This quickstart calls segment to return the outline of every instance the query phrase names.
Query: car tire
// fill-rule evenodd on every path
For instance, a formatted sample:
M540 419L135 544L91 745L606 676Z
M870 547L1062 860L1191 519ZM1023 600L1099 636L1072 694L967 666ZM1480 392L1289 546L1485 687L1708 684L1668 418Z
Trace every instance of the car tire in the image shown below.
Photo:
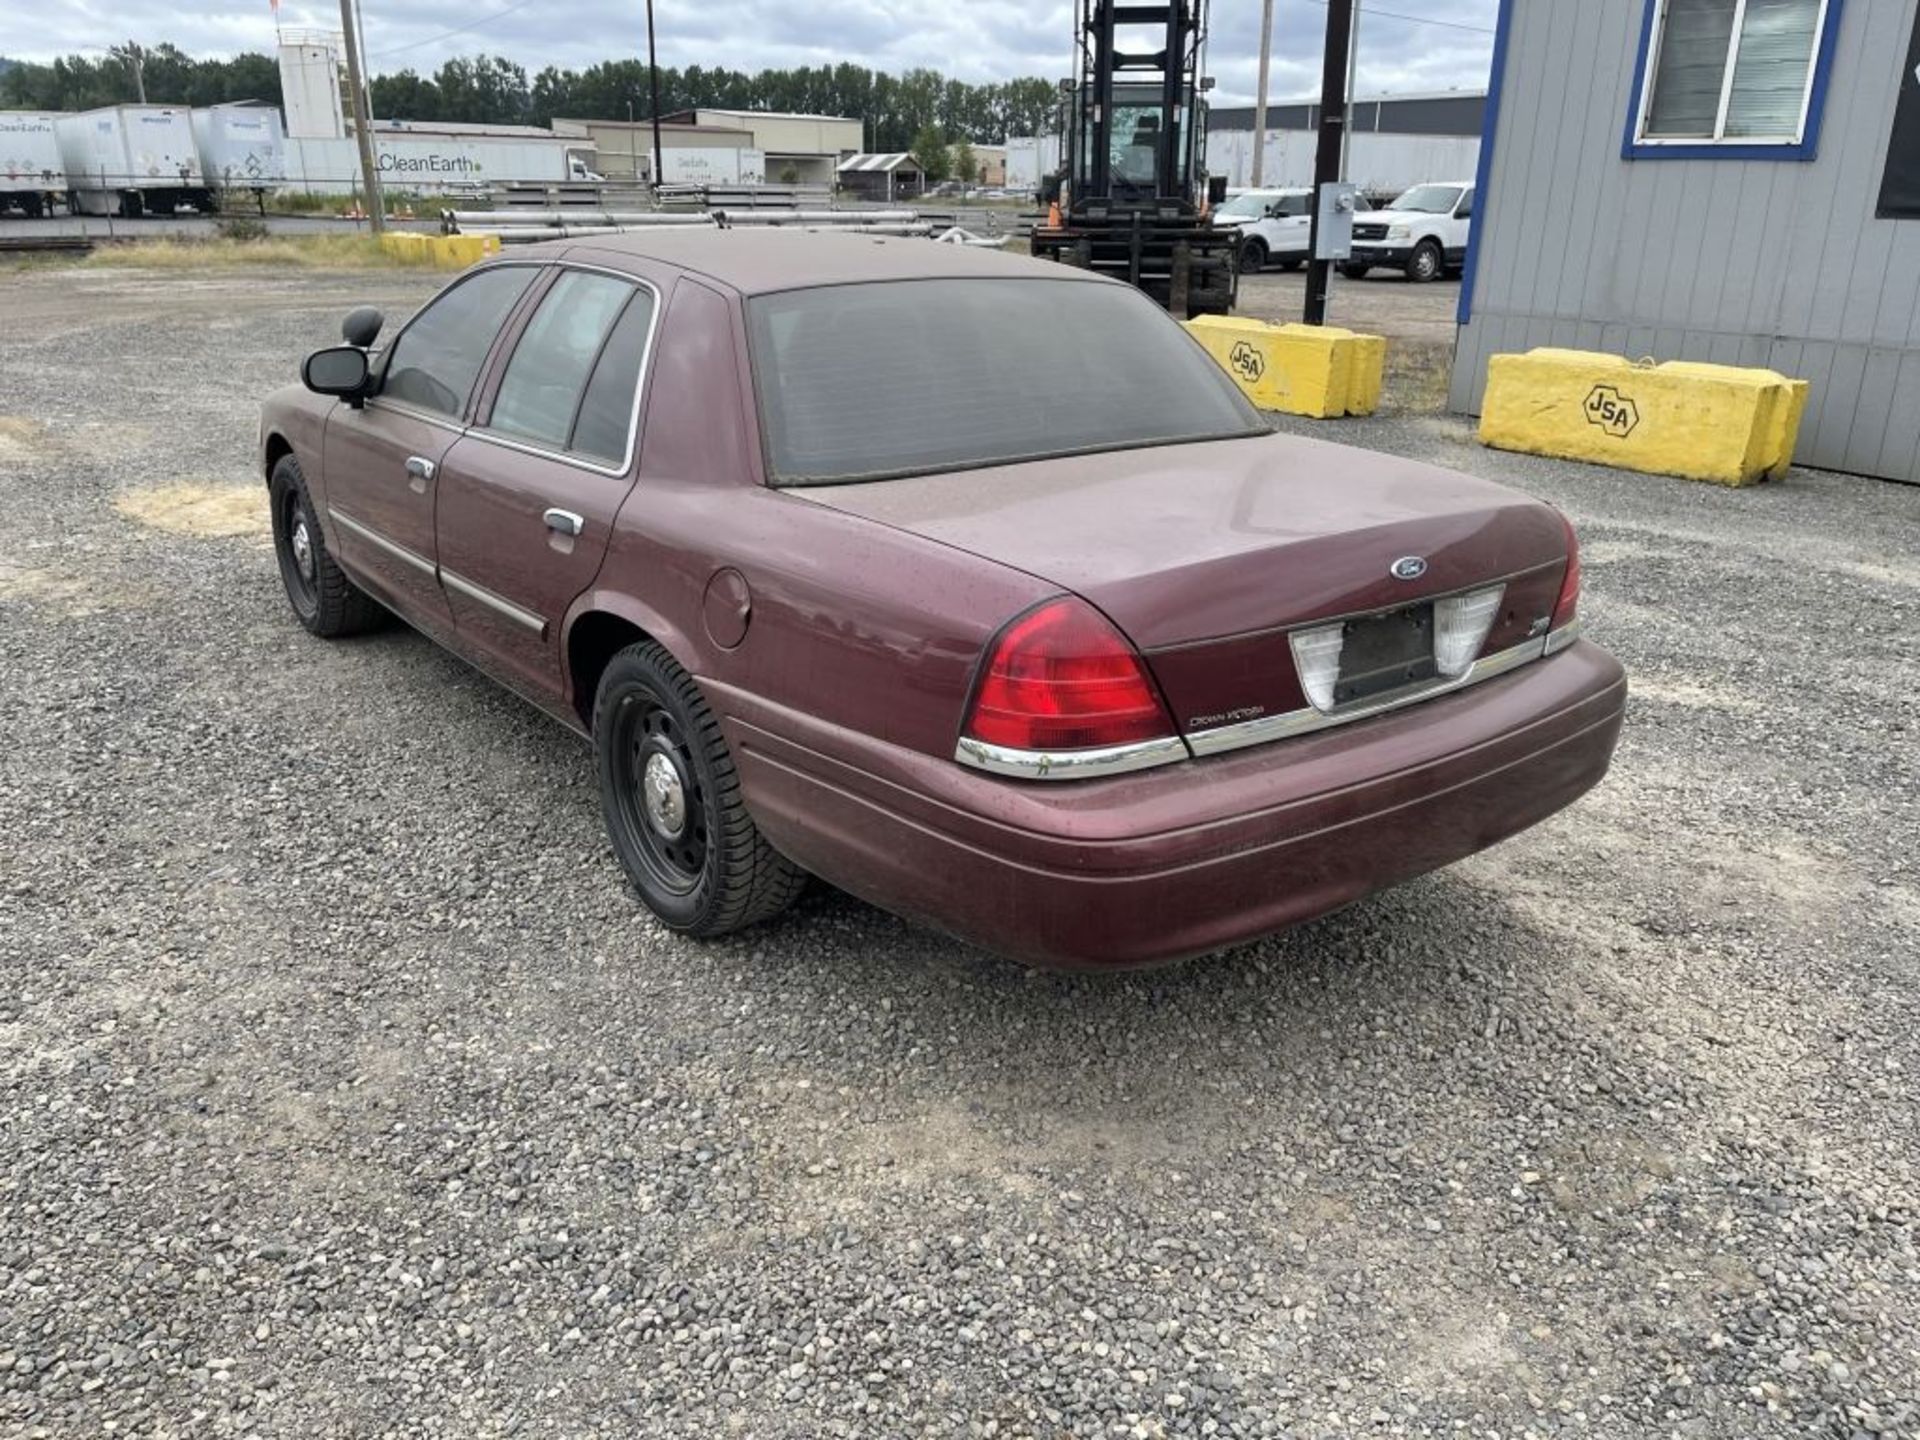
M1444 271L1444 260L1440 247L1431 240L1424 240L1417 245L1407 264L1406 277L1409 282L1418 284L1431 282L1440 278Z
M1257 237L1248 239L1241 247L1239 258L1240 274L1257 274L1262 270L1267 260L1268 252L1265 243Z
M1369 274L1372 266L1362 263L1343 263L1340 268L1343 275L1347 278L1353 280L1362 280Z
M596 693L593 732L604 820L618 861L645 903L671 930L699 937L719 936L767 920L788 907L805 887L808 874L776 851L759 832L741 797L738 775L719 724L695 683L660 644L646 640L623 649L607 664Z
M297 460L290 454L283 456L273 467L269 488L274 548L289 602L303 627L316 636L333 639L376 629L388 619L386 610L348 578L328 551Z

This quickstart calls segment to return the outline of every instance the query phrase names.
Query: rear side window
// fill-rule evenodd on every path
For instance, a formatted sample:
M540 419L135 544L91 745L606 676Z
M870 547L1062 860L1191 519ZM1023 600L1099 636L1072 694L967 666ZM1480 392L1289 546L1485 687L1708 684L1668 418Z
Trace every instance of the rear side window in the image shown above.
M656 303L650 292L639 289L629 301L609 335L582 398L569 447L578 453L613 463L623 462L636 411L636 394L647 348Z
M385 397L455 418L462 415L481 368L502 324L537 272L534 266L516 265L478 272L443 293L422 310L403 331L390 354L380 392Z
M491 430L563 449L569 447L582 398L611 333L638 291L632 284L611 276L569 270L554 283L517 344L500 385L488 424Z
M845 482L1137 446L1265 433L1268 428L1221 369L1164 312L1133 288L1080 280L982 278L894 281L805 289L755 297L747 306L753 365L770 470L775 484Z

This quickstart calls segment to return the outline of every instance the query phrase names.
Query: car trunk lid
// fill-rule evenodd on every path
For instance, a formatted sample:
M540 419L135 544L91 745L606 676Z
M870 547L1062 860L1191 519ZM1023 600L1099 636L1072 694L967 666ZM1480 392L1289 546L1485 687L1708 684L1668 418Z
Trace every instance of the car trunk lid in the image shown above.
M1295 674L1287 633L1318 621L1407 609L1439 596L1505 583L1505 598L1484 648L1488 654L1544 629L1566 560L1565 531L1555 511L1503 487L1411 460L1293 436L1267 436L1100 453L868 483L800 488L791 493L1012 566L1082 596L1106 613L1144 653L1181 729L1189 733L1299 708L1305 703Z

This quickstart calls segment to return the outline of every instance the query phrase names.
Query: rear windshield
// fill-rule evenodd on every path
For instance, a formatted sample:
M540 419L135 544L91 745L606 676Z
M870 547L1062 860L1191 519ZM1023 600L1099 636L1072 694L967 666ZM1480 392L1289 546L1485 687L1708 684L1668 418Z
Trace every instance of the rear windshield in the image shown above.
M929 279L834 286L772 294L750 300L747 311L760 408L772 481L787 485L859 481L1088 452L1264 433L1268 428L1221 369L1149 300L1134 289L1075 280Z

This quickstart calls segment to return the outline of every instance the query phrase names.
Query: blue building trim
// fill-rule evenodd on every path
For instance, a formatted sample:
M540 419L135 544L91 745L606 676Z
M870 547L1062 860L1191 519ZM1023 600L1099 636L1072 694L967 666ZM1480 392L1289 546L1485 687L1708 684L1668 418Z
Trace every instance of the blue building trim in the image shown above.
M1515 0L1499 0L1488 90L1486 95L1481 138L1476 168L1474 205L1457 309L1457 323L1464 326L1470 320L1476 278L1481 236L1485 233L1491 166L1496 137Z
M1801 142L1794 144L1648 144L1638 140L1637 131L1655 22L1664 0L1646 0L1620 154L1624 160L1812 161L1817 158L1819 137L1836 42L1841 23L1843 0L1828 0L1823 28L1814 62L1813 80Z

